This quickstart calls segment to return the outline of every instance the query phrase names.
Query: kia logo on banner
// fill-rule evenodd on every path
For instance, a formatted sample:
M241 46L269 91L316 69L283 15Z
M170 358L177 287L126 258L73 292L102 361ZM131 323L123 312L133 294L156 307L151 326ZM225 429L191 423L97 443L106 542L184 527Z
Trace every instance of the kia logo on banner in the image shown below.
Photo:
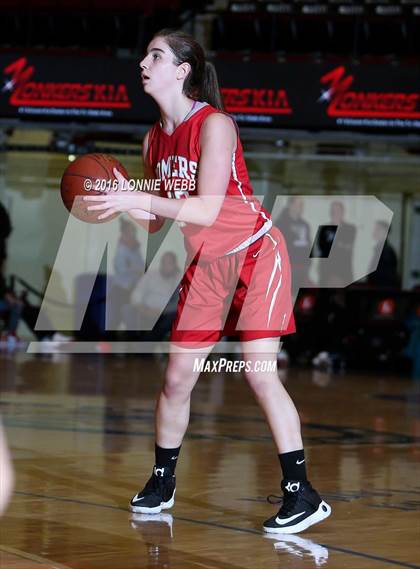
M412 92L356 90L351 88L355 80L354 75L348 74L342 65L324 74L319 81L328 88L322 90L318 103L327 103L327 115L332 118L357 119L394 119L395 123L399 119L420 119L420 94ZM393 126L393 121L385 121L384 126ZM369 125L369 121L359 121L361 126L364 124Z
M125 83L113 83L36 81L36 67L29 64L25 57L20 57L4 68L5 80L2 92L10 92L9 104L19 108L19 112L25 112L34 107L43 107L47 114L55 114L54 111L47 113L48 109L57 111L61 108L72 108L75 112L79 109L130 109L132 105L129 98ZM38 109L38 115L43 112ZM95 115L98 113L86 113Z
M242 89L234 88L223 88L221 89L226 110L233 113L239 112L268 114L290 114L293 112L285 89L268 89L246 88Z

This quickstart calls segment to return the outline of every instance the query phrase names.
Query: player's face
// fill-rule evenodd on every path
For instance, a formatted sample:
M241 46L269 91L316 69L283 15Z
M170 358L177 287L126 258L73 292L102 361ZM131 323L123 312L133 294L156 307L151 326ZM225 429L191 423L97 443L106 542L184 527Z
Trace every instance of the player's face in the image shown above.
M178 67L174 63L174 55L173 53L163 38L157 37L152 40L148 46L146 55L140 63L141 75L142 84L145 92L151 95L158 94L174 87L177 82L177 73Z

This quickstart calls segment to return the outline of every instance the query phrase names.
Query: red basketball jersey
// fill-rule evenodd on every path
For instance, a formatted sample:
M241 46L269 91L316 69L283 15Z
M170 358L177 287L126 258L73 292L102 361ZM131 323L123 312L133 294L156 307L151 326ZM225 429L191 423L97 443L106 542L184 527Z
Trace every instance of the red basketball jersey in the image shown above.
M182 225L187 253L192 256L201 249L200 259L210 260L242 250L266 233L272 226L271 217L255 197L253 193L244 159L242 146L238 134L236 151L232 155L232 167L225 198L217 218L211 228L189 223ZM195 180L198 174L200 157L200 132L203 122L211 113L223 112L206 103L200 103L203 105L177 127L171 135L165 133L158 122L150 129L147 159L156 177L162 180L173 179ZM197 187L186 190L169 190L167 184L161 183L161 195L165 197L183 199L197 194ZM238 127L231 116L237 131Z

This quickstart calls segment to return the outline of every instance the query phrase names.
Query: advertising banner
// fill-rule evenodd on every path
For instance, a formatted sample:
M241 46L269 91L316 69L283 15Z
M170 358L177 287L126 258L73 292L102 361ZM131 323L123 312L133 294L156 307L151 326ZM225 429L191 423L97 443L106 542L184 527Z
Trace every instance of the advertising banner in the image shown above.
M357 130L373 132L420 132L420 66L375 64L367 65L347 65L332 63L287 62L283 63L215 60L227 112L233 114L240 125L294 129L325 130ZM41 54L5 53L0 55L0 71L3 85L0 90L0 117L27 120L82 121L120 123L149 124L157 120L157 108L152 99L144 94L141 86L138 60L112 57L83 57Z
M420 131L420 66L401 66L379 65L359 66L327 64L311 64L302 62L278 64L267 63L231 64L224 62L218 65L226 109L235 115L239 123L269 125L282 128L329 129Z

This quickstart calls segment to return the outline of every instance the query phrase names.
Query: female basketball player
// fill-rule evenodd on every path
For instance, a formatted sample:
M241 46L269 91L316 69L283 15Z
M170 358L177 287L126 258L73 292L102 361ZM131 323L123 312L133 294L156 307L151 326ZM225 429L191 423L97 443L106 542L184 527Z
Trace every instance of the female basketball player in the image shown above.
M175 493L175 467L189 419L191 392L200 374L193 369L194 360L200 356L206 357L221 337L236 330L241 339L244 360L252 363L244 374L266 417L276 445L283 474L282 489L285 496L280 511L264 523L264 530L273 533L297 533L327 517L332 509L319 496L307 480L299 417L294 404L279 380L277 371L261 372L255 363L262 358L276 363L280 336L294 331L290 286L290 268L284 240L279 230L273 226L270 216L252 194L236 124L230 116L224 113L215 70L205 59L203 49L192 37L180 31L161 30L152 40L140 65L144 90L158 103L161 118L144 137L143 156L146 176L166 180L187 180L190 186L176 189L161 185L161 195L143 192L128 194L124 192L86 198L101 203L88 209L102 211L99 217L103 219L119 211L126 211L153 232L162 226L165 218L176 219L182 225L188 256L187 269L181 283L177 315L172 327L170 356L163 387L157 402L155 460L153 473L143 490L132 498L130 508L133 512L158 513L173 506ZM153 221L144 222L144 210L157 216ZM125 181L119 171L114 171L123 189ZM226 305L230 307L228 315L223 311Z

